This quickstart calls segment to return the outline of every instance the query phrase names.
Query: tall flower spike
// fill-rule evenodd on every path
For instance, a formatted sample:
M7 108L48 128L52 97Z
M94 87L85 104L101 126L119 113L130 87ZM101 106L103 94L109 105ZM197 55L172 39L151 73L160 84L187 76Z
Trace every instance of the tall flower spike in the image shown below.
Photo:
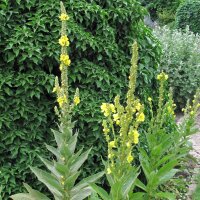
M127 104L130 104L134 99L134 95L136 84L137 74L138 64L137 66L138 60L138 47L137 42L134 42L133 46L132 47L132 55L131 64L129 80L129 90L127 94Z

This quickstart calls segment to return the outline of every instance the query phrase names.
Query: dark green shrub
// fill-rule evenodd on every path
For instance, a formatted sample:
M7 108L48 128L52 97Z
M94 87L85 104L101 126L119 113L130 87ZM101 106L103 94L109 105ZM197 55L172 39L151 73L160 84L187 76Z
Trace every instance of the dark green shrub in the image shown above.
M0 52L2 56L0 61L1 75L1 122L2 126L0 137L0 165L1 169L0 180L3 187L3 198L7 199L8 194L19 192L24 181L31 184L34 188L38 188L37 183L30 174L29 165L40 166L41 164L36 157L36 153L45 155L44 142L51 143L51 137L49 129L53 127L55 117L53 113L54 96L48 93L52 90L53 80L53 75L59 75L58 69L59 46L57 41L59 37L59 25L58 21L59 9L59 2L53 0L29 1L18 1L5 1L1 3L0 20L1 24L0 37ZM143 23L143 18L146 13L136 0L113 0L103 1L72 0L64 2L70 17L68 32L71 42L70 55L72 62L69 81L72 87L69 91L73 92L76 87L80 88L81 103L75 118L80 120L76 128L79 129L79 147L85 146L87 148L93 146L92 152L84 170L83 176L87 173L94 173L102 168L101 157L106 149L100 126L101 122L100 106L103 101L107 102L117 94L126 94L124 88L127 83L131 54L130 49L133 40L137 39L140 47L139 74L137 93L145 103L149 95L154 93L154 79L161 51L157 41L152 35L151 31Z
M188 0L182 5L180 7L177 11L176 16L176 28L178 28L185 29L187 25L188 27L189 25L190 30L194 32L195 33L199 33L200 35L200 25L199 21L200 17L200 1L198 0Z
M184 0L167 0L169 1L163 0L141 0L142 5L146 6L150 13L152 18L155 20L157 20L163 24L167 24L173 22L175 19L175 14L177 9L182 2L184 2Z

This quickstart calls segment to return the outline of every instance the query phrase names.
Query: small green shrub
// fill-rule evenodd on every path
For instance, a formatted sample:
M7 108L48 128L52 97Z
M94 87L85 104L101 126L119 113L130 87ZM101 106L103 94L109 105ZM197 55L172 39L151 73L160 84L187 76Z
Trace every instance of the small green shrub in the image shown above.
M198 0L187 0L184 4L183 3L177 11L176 16L176 28L178 28L185 29L187 25L189 28L192 32L200 34L200 25L199 21L200 17L200 1Z
M179 108L184 106L187 100L191 98L194 94L196 90L200 85L200 59L199 61L200 53L199 49L200 43L200 36L194 34L187 29L186 28L186 32L182 32L177 30L171 30L166 27L161 28L154 29L154 34L160 41L162 45L163 49L163 54L161 60L160 66L160 70L164 70L169 76L169 84L173 89L175 101Z

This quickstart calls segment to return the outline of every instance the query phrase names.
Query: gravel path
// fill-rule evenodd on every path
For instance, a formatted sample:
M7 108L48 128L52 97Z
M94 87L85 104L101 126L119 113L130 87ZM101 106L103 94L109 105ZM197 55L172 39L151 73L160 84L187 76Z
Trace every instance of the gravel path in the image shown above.
M197 134L192 135L190 141L191 141L193 145L193 149L190 153L197 159L197 163L194 170L194 176L193 174L194 180L196 175L196 174L200 172L200 112L198 116L197 115L196 125L199 130ZM194 182L190 185L189 190L188 200L192 199L191 198L191 196L194 191L196 187L195 180L192 181Z

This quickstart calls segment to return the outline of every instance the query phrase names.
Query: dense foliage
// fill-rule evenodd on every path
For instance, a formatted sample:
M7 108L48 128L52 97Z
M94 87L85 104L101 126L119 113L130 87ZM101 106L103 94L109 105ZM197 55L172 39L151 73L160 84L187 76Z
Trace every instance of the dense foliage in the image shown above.
M194 32L195 33L199 33L200 35L200 25L199 21L200 17L200 1L198 0L187 0L184 4L183 3L177 11L176 16L176 27L179 28L185 29L187 25L188 27L189 25L190 30Z
M40 166L41 164L36 157L36 153L44 155L43 142L50 143L51 139L50 127L54 126L55 117L52 111L54 100L53 94L49 94L53 86L53 74L59 75L58 68L59 46L57 42L59 35L59 25L57 16L59 12L59 1L50 0L32 1L5 1L1 2L0 20L1 24L0 39L1 58L0 62L1 74L1 105L0 164L1 170L0 181L3 187L3 196L6 200L4 195L21 190L20 186L24 181L36 184L29 174L28 165ZM144 102L153 91L154 83L154 77L160 54L160 47L150 31L143 23L144 10L136 0L119 0L97 1L76 0L64 2L71 18L68 24L68 31L72 45L69 53L73 62L69 81L72 86L71 92L78 86L81 90L81 96L82 102L75 118L80 120L77 127L81 133L78 147L94 146L84 172L99 171L101 156L105 151L105 143L102 138L100 122L101 118L99 108L101 102L108 101L122 90L127 82L130 56L130 45L136 37L140 46L139 77L137 92Z
M184 2L184 0L167 0L169 1L161 0L140 0L142 4L142 5L146 6L150 13L153 18L153 19L157 20L162 23L166 24L171 22L174 21L175 17L175 14L177 9L182 2Z
M176 30L171 30L166 27L161 28L154 29L154 34L160 41L162 45L163 50L163 54L161 60L160 66L160 70L164 70L169 76L169 84L173 89L175 101L179 108L184 106L187 100L191 98L194 94L196 90L200 85L200 62L199 60L200 56L200 52L199 48L200 44L200 36L193 33L187 29L183 32Z

